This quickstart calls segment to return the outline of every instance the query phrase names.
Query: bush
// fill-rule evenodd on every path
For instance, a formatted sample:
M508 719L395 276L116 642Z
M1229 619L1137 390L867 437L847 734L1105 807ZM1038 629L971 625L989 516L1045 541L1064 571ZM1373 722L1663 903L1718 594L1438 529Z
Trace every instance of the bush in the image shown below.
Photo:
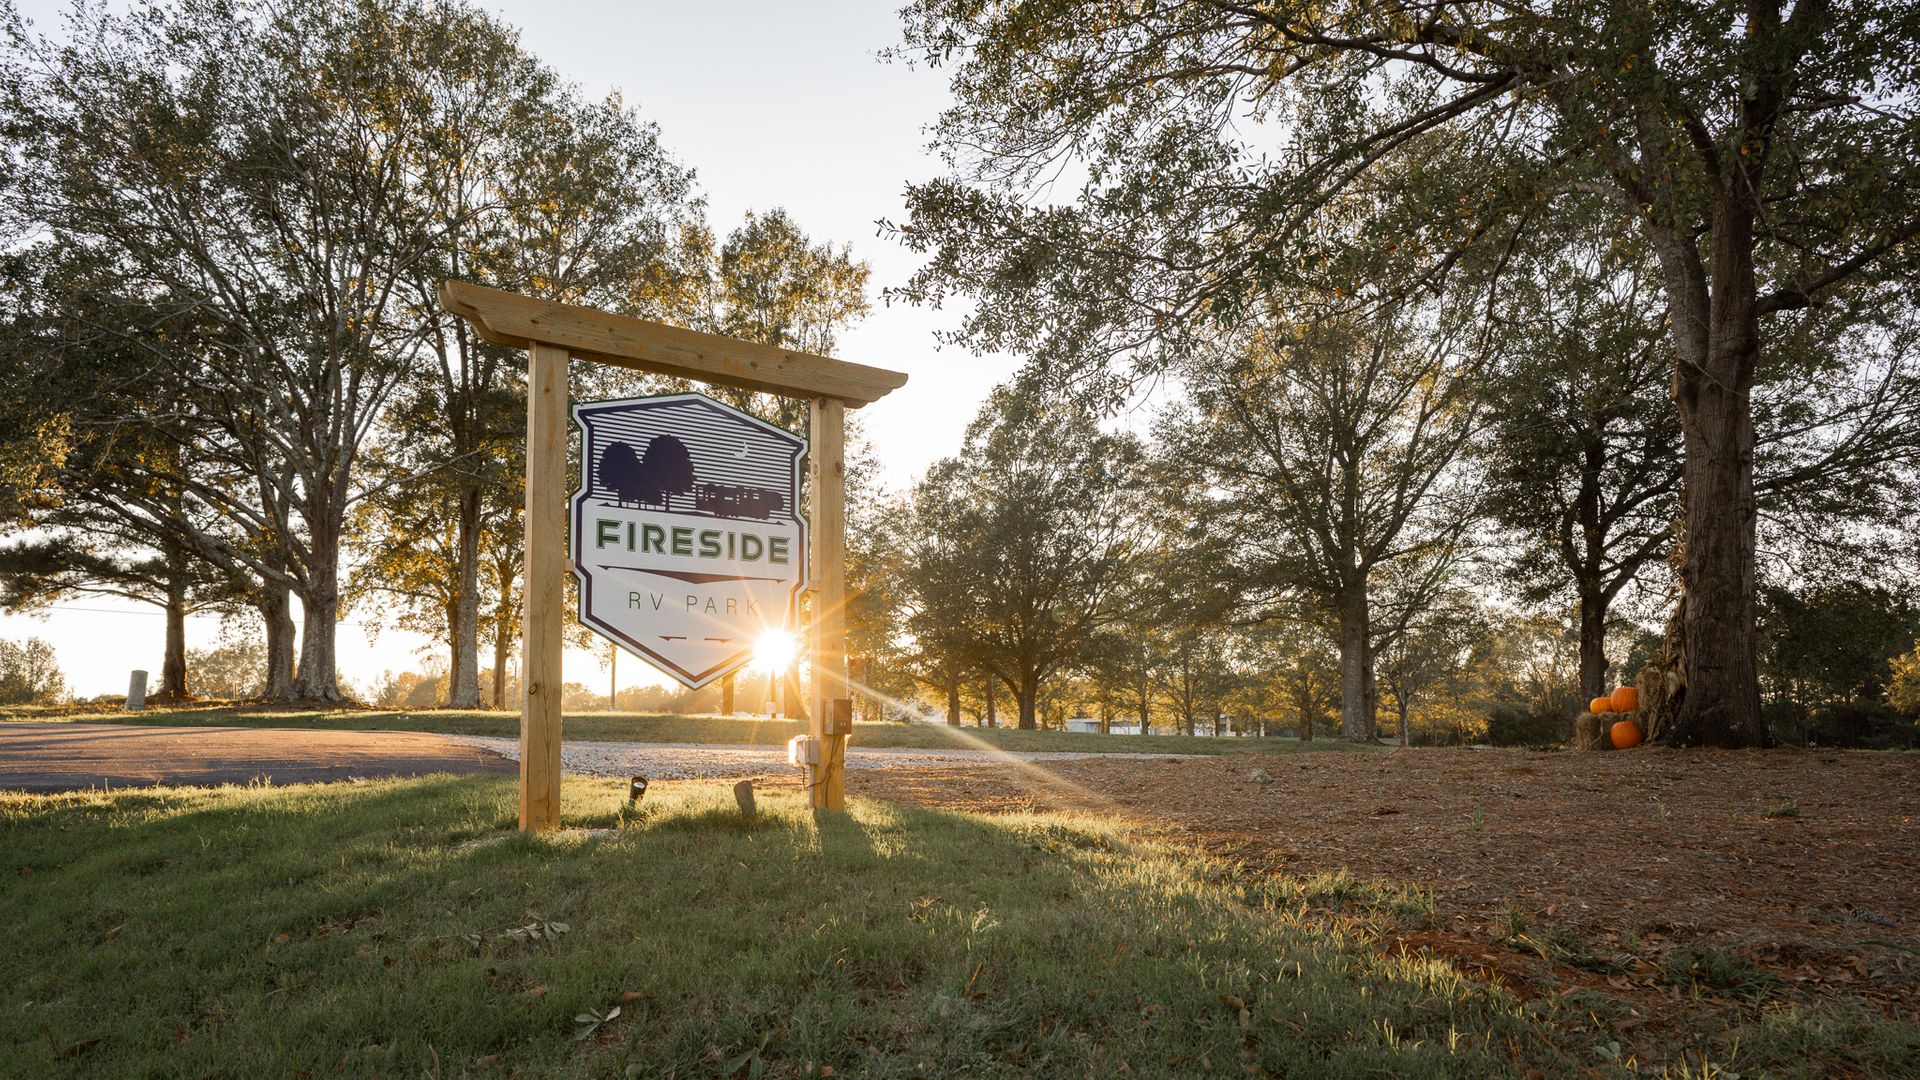
M1867 749L1908 749L1920 747L1920 728L1905 714L1877 700L1868 699L1846 703L1823 705L1804 713L1790 706L1776 704L1765 710L1771 727L1777 737L1789 744Z
M1508 700L1495 703L1488 711L1487 738L1489 743L1498 746L1547 746L1563 744L1569 739L1570 721L1551 710L1530 706L1526 703Z

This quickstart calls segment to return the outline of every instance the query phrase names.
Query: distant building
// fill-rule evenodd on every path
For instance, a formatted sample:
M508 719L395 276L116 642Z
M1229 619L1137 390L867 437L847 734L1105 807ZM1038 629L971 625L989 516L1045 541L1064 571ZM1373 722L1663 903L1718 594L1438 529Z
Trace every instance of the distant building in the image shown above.
M1096 718L1082 717L1076 717L1066 720L1066 730L1070 732L1097 733L1101 732L1101 721ZM1139 734L1140 728L1138 722L1115 719L1108 726L1108 732L1117 735L1132 735Z

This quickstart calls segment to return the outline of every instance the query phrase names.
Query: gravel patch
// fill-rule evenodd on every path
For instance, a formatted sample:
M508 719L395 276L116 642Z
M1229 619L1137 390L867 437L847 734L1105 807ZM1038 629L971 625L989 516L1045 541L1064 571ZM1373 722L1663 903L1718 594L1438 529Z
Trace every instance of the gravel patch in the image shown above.
M639 774L654 779L733 778L791 773L784 748L691 744L562 741L562 772L569 775L622 779ZM966 749L852 748L846 754L849 769L991 766L1009 761L1034 762L1095 758L1144 760L1202 756L1132 753L1013 752ZM448 735L447 741L487 750L513 760L519 759L517 738Z

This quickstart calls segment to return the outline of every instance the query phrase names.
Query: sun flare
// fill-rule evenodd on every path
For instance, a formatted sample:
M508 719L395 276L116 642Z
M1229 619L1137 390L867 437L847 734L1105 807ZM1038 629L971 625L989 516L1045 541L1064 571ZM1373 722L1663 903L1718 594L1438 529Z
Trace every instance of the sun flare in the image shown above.
M799 651L799 636L786 630L769 630L760 635L754 645L752 667L758 671L768 673L784 671L792 664Z

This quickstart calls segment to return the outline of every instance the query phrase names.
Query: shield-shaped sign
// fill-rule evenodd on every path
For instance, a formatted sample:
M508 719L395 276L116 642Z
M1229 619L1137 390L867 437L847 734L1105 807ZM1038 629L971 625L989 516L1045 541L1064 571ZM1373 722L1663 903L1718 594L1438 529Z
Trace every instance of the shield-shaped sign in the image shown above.
M800 462L806 451L806 440L701 394L681 394L580 404L572 411L582 433L581 487L572 500L572 557L579 588L581 622L643 657L688 687L699 688L747 663L761 634L791 628L798 596L806 581L807 533L798 509Z

